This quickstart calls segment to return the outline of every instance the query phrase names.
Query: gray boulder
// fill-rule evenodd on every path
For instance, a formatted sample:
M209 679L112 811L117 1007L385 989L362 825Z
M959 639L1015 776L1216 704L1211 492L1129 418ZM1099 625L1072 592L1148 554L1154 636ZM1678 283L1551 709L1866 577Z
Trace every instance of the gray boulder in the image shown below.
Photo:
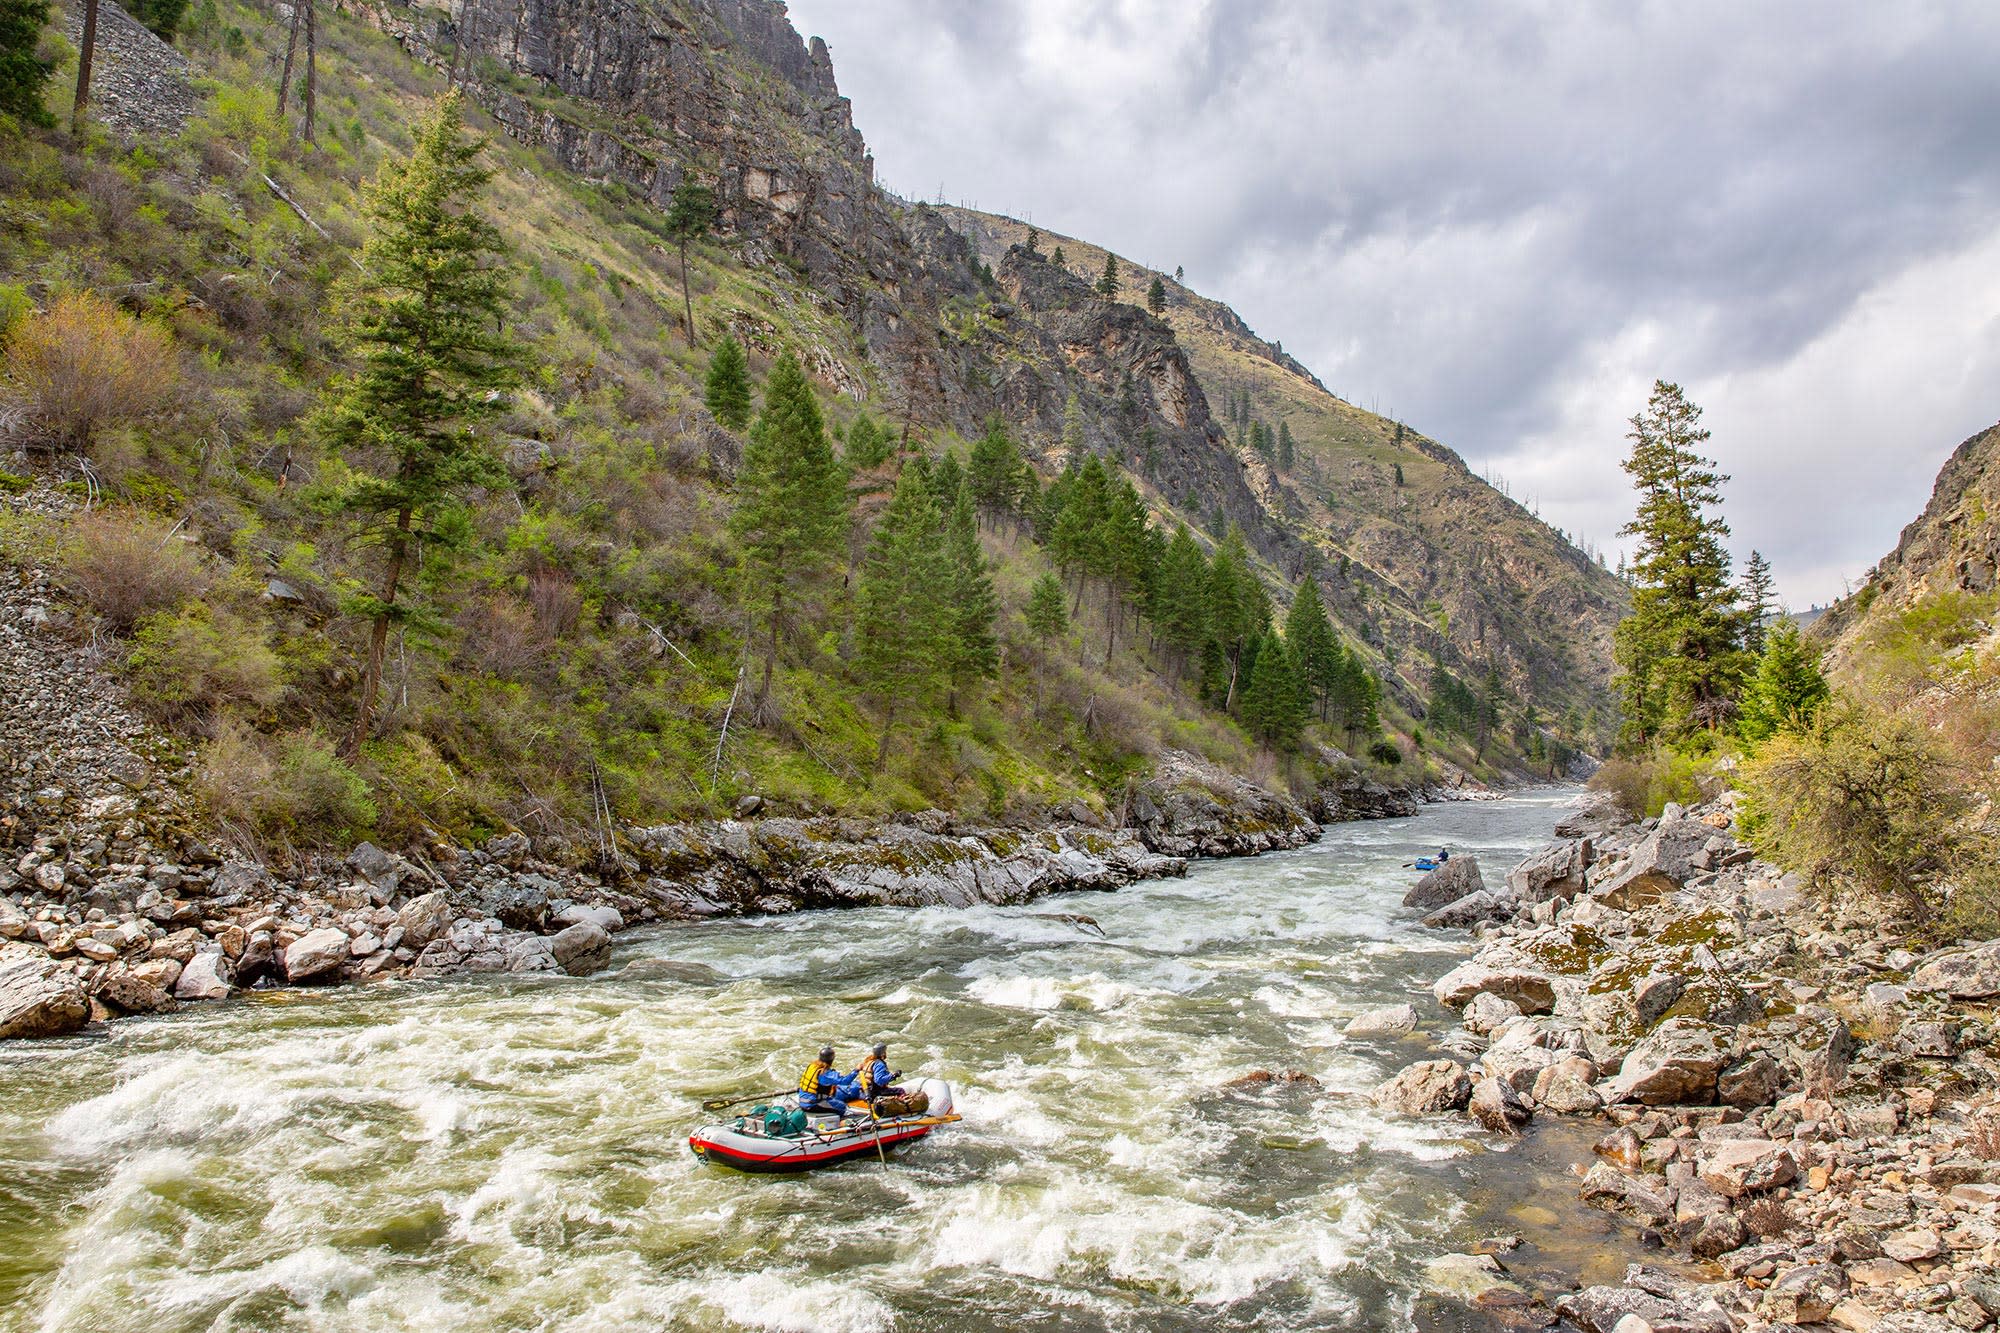
M1410 1115L1433 1114L1460 1109L1466 1106L1472 1092L1471 1080L1464 1067L1450 1060L1432 1060L1413 1063L1376 1088L1373 1094L1374 1100L1386 1108Z
M553 924L566 927L581 922L595 924L605 931L614 933L623 929L625 925L624 917L616 908L606 905L571 904L553 916Z
M1717 1083L1717 1098L1722 1104L1748 1111L1769 1105L1776 1100L1782 1081L1782 1070L1775 1061L1764 1055L1757 1055L1731 1064L1719 1073Z
M404 946L419 951L449 930L454 916L454 907L447 895L441 892L430 892L412 899L401 908L397 915L397 924L404 932L402 942Z
M546 926L549 910L549 897L545 881L539 875L526 875L489 893L482 902L487 914L500 921L502 925L516 930L538 932Z
M1526 858L1510 871L1507 878L1508 888L1519 901L1531 904L1547 901L1568 901L1585 888L1587 871L1593 859L1593 844L1589 837L1556 842Z
M1495 1032L1512 1020L1521 1017L1523 1012L1519 1004L1489 992L1479 992L1467 1003L1462 1016L1466 1028L1475 1033L1486 1034Z
M612 942L610 934L601 926L589 921L581 921L567 927L548 940L550 952L562 970L573 976L589 975L605 968L610 960Z
M1548 1013L1555 1007L1554 986L1546 974L1524 967L1490 965L1473 960L1454 968L1434 983L1433 993L1442 1004L1455 1009L1464 1007L1480 994L1491 994L1514 1003L1526 1014Z
M1678 890L1700 867L1697 862L1708 858L1708 845L1717 832L1698 821L1682 819L1663 822L1631 852L1626 865L1594 888L1591 893L1608 906L1625 911L1648 905Z
M1607 1102L1631 1101L1649 1105L1709 1105L1715 1101L1717 1076L1730 1059L1730 1036L1722 1029L1692 1018L1671 1018L1627 1053L1618 1076L1607 1083Z
M45 958L27 958L0 965L0 1039L57 1037L74 1033L88 1024L91 1012L90 1000L74 973Z
M1475 1086L1468 1101L1468 1113L1474 1121L1489 1132L1505 1135L1517 1134L1531 1117L1531 1109L1505 1078L1487 1077Z
M1513 899L1489 890L1480 890L1454 901L1425 916L1422 923L1426 927L1442 929L1467 928L1484 922L1507 920L1514 915Z
M1793 1269L1778 1276L1764 1294L1759 1313L1772 1322L1803 1325L1824 1323L1849 1289L1849 1278L1844 1270L1833 1264L1814 1264Z
M1409 890L1403 901L1403 906L1427 912L1439 909L1486 888L1476 858L1469 856L1456 856L1438 868L1427 873Z
M174 996L180 1000L225 1000L234 991L235 971L229 959L217 948L197 954L184 965L175 983Z
M97 985L95 996L117 1011L130 1014L148 1014L172 1009L176 1001L166 988L129 970L121 968L107 973Z
M1418 1023L1418 1015L1414 1005L1402 1004L1371 1009L1349 1020L1344 1030L1346 1035L1355 1037L1376 1036L1400 1036L1414 1033Z
M328 927L314 930L302 936L285 948L283 964L287 980L295 984L316 981L337 979L340 970L350 956L350 939L342 930Z
M1798 1175L1797 1164L1788 1147L1774 1141L1762 1139L1730 1139L1706 1145L1698 1160L1698 1176L1701 1181L1728 1198L1740 1198L1791 1183Z
M456 924L448 934L433 941L417 958L410 975L420 978L438 977L461 973L511 973L556 972L563 968L554 955L551 939L522 933L491 929L479 922L464 921Z
M2000 995L2000 940L1994 940L1970 949L1952 951L1934 955L1911 974L1907 987L1912 991L1944 994L1956 999L1985 999Z

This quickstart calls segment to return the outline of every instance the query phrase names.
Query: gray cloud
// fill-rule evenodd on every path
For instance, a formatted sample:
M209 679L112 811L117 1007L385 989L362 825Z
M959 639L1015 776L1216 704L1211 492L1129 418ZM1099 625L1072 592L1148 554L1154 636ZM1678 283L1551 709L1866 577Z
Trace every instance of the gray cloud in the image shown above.
M1186 264L1191 285L1229 302L1351 400L1396 414L1502 475L1567 530L1609 544L1630 506L1619 469L1624 424L1655 376L1677 379L1708 409L1740 549L1764 548L1793 602L1824 600L1884 552L1925 499L1934 470L1958 440L2000 414L2000 146L2000 10L1988 5L1661 4L1544 7L1302 0L1148 4L1135 0L792 0L795 23L826 38L887 183L1036 219L1163 268Z

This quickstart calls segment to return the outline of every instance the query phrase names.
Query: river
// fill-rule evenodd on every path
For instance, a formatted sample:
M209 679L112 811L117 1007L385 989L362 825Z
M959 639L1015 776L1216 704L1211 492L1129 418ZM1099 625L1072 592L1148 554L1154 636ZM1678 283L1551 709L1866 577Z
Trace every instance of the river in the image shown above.
M1442 845L1479 856L1490 882L1549 833L1569 793L1431 807L1418 819L1331 827L1318 845L1256 859L1199 863L1186 878L1008 908L859 911L656 928L621 935L613 972L588 980L503 978L264 993L155 1020L127 1020L75 1040L0 1048L0 1330L697 1329L854 1330L1408 1327L1421 1321L1421 1263L1506 1219L1511 1192L1463 1121L1386 1119L1360 1094L1426 1050L1422 1040L1349 1042L1342 1024L1362 1008L1414 999L1434 1032L1444 1024L1426 985L1466 948L1462 935L1425 932L1399 905L1413 854ZM699 1164L684 1145L704 1096L786 1087L824 1039L848 1062L880 1038L898 1067L949 1078L966 1118L890 1160L794 1178L744 1176ZM1222 1089L1257 1068L1308 1070L1325 1088ZM1523 1225L1561 1232L1576 1221L1528 1207ZM675 960L673 975L616 975L644 958ZM1088 912L1105 937L1049 916Z

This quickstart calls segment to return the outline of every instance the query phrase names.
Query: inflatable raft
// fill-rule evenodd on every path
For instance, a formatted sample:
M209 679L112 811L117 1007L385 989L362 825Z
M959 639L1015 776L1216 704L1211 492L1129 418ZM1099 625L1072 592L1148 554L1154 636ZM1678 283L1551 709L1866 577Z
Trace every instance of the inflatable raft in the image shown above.
M793 1097L728 1122L703 1126L689 1135L689 1147L704 1163L757 1173L787 1173L807 1171L863 1159L876 1159L880 1153L925 1137L938 1125L956 1121L950 1085L942 1079L925 1079L916 1087L929 1097L929 1106L923 1114L876 1119L858 1105L845 1117L799 1113Z

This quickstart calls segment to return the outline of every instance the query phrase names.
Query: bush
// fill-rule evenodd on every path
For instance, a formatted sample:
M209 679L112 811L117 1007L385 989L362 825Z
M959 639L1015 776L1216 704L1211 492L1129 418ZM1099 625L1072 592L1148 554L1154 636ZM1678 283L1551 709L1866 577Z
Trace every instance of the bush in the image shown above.
M128 633L144 617L176 608L207 591L213 580L199 549L179 539L168 525L136 514L104 513L82 515L72 521L57 551L60 584L91 607L119 633Z
M1376 740L1369 748L1368 754L1371 759L1381 765L1393 767L1401 764L1403 757L1401 750L1391 741L1385 738Z
M26 416L26 442L49 450L88 453L100 432L154 416L168 404L176 379L176 363L169 336L146 325L91 292L71 292L58 297L46 312L16 321L5 342L3 395L18 404Z
M1709 794L1705 789L1715 784L1708 756L1684 754L1673 750L1658 750L1639 757L1619 757L1609 760L1594 773L1586 785L1592 790L1609 795L1627 816L1634 819L1658 816L1668 803L1696 804Z
M259 843L272 838L311 844L345 845L374 824L377 812L365 781L338 757L330 741L315 731L302 731L271 739L261 738L234 722L223 724L202 751L197 792L210 813L248 840Z
M1808 732L1780 734L1742 771L1749 802L1746 830L1760 854L1805 878L1820 895L1833 900L1878 905L1913 924L1940 932L1991 929L2000 899L2000 870L1996 870L1993 840L1975 819L1981 797L1956 779L1949 758L1927 727L1917 718L1849 703L1830 709Z
M196 601L178 611L159 612L141 621L134 636L134 647L128 659L136 699L169 716L212 716L236 707L267 708L277 703L285 690L281 662L270 645L265 627L223 608Z

